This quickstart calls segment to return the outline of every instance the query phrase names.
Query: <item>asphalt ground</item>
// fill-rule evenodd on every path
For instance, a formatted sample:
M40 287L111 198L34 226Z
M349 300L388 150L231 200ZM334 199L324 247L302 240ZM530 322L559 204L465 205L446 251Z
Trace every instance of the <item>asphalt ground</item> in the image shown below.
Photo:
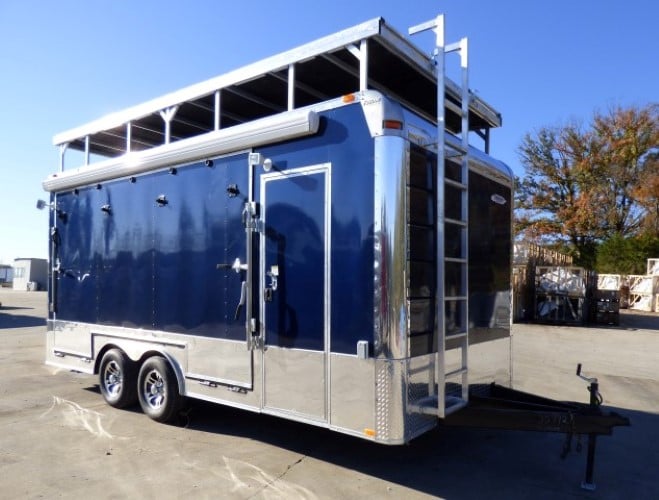
M573 451L564 459L559 458L566 438L560 434L451 428L440 428L404 446L388 447L299 423L205 403L192 403L187 419L179 426L156 424L136 409L118 410L104 404L95 377L51 368L44 364L46 299L44 292L20 292L0 288L0 498L258 498L344 498L555 499L560 498L659 499L659 315L623 311L619 327L588 328L514 324L514 376L516 388L563 400L589 401L586 383L575 376L576 363L582 363L585 374L598 378L606 407L630 418L633 426L616 428L612 436L599 437L595 463L596 492L581 490L586 461L585 440L581 454Z

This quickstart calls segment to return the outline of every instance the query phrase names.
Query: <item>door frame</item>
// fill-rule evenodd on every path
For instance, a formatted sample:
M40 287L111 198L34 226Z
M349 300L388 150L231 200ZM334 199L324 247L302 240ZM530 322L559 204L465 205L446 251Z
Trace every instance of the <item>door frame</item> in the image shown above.
M330 368L329 355L330 351L331 277L331 161L282 171L274 171L260 174L259 203L261 210L261 228L259 242L259 285L258 294L259 314L261 325L261 343L263 347L261 351L261 378L262 396L261 407L269 413L278 414L284 413L290 418L290 414L283 408L268 406L266 397L267 389L267 364L266 324L265 290L268 278L266 272L266 240L265 229L267 221L266 196L266 187L269 182L278 181L309 175L323 174L325 179L324 200L324 252L323 323L324 337L323 341L324 413L321 420L325 422L329 420L330 410ZM289 349L289 353L299 352L303 356L316 352L302 349ZM295 417L299 420L307 419L315 421L319 419L296 413Z

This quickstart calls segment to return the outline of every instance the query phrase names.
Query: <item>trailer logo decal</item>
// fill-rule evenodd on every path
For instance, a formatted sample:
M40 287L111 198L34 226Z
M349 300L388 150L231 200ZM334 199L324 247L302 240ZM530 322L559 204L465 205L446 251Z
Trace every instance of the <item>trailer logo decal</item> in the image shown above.
M489 198L495 203L501 205L505 205L507 202L507 200L502 196L498 194L494 194Z

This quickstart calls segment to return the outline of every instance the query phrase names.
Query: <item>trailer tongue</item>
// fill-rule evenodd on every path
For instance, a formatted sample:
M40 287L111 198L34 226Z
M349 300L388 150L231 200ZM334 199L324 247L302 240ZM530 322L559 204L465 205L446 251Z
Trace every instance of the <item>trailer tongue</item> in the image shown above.
M564 459L571 450L573 437L578 436L576 451L581 452L581 436L588 435L588 445L585 478L581 485L584 490L595 490L594 465L597 435L611 435L614 427L631 425L629 419L614 412L602 410L602 402L597 379L584 377L581 373L581 363L577 368L577 376L587 381L591 401L586 403L558 401L494 384L484 387L474 388L468 406L444 419L443 424L447 426L562 433L566 435L566 440L560 457Z

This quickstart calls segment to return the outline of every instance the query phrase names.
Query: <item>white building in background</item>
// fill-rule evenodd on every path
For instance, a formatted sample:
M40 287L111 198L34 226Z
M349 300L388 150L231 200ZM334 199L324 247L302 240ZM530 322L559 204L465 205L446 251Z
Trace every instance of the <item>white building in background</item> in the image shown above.
M20 290L28 291L44 290L47 288L47 275L48 277L47 259L31 258L18 258L14 260L13 271L13 290Z

